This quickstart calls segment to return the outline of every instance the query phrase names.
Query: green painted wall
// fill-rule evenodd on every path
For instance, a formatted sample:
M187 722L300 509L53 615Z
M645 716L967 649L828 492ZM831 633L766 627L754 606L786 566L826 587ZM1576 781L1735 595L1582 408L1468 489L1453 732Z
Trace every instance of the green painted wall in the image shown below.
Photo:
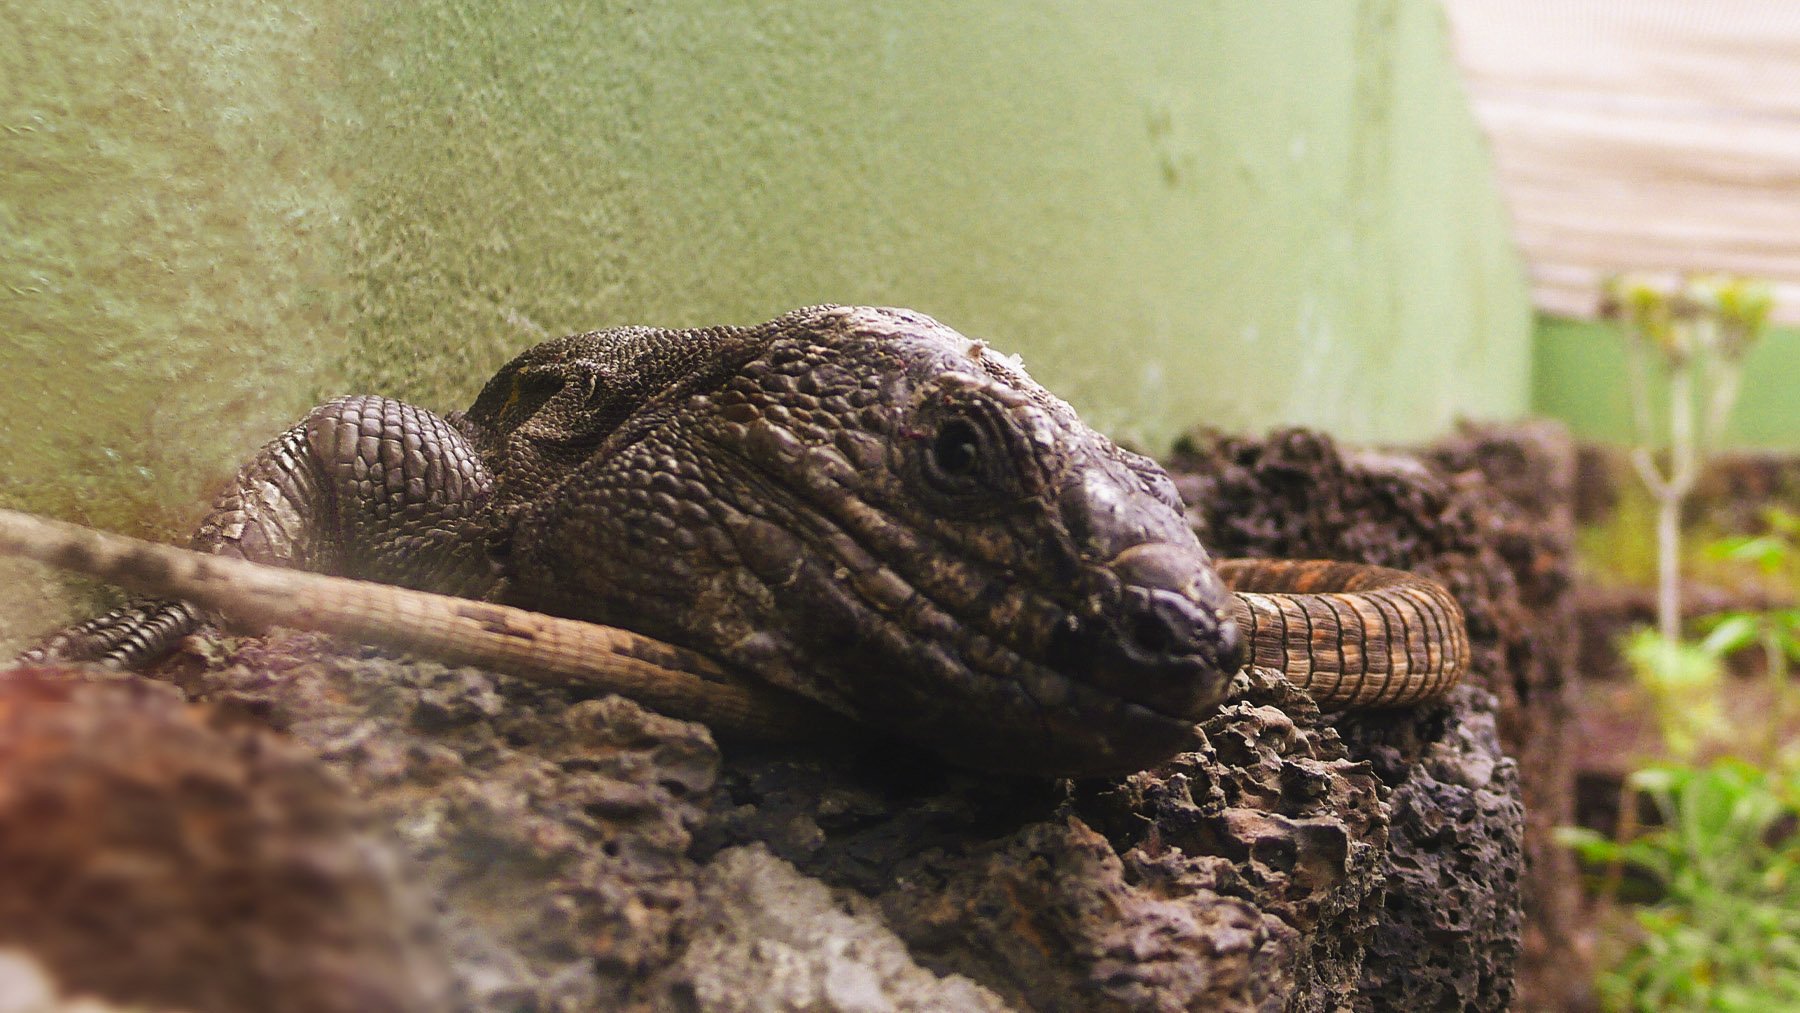
M1623 336L1610 324L1545 316L1538 319L1535 340L1531 405L1534 412L1563 420L1577 437L1619 444L1634 444ZM1723 441L1725 446L1739 449L1800 450L1800 328L1773 328L1747 356L1739 399ZM1658 385L1653 396L1660 409L1664 388Z
M750 322L817 300L911 305L1026 358L1034 374L1114 435L1156 450L1194 422L1243 429L1307 422L1362 441L1425 439L1460 415L1511 416L1527 403L1529 314L1484 151L1449 63L1442 14L1432 0L1076 4L994 0L878 5L834 2L473 2L12 0L0 14L0 454L0 502L163 537L190 525L210 486L313 401L344 390L379 390L443 409L464 406L492 368L540 337L612 324Z

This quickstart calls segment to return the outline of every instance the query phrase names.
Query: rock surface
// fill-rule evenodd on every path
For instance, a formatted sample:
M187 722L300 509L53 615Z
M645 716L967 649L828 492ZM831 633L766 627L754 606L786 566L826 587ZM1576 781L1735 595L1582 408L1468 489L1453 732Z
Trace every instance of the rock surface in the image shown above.
M993 778L947 769L876 736L775 753L732 742L720 750L707 730L611 697L592 700L478 672L336 649L314 636L280 635L254 642L200 638L158 674L212 709L274 727L361 798L350 808L381 828L413 881L437 901L429 954L449 967L449 1005L458 1009L1174 1010L1505 1009L1518 937L1522 817L1515 764L1498 747L1494 669L1436 706L1328 722L1304 695L1266 672L1241 675L1233 701L1196 729L1191 748L1158 767L1115 782ZM1425 512L1443 481L1417 464L1393 464L1344 543L1372 561L1394 563L1458 516ZM1329 445L1312 436L1310 464L1268 474L1325 499L1355 484ZM1301 555L1321 517L1304 515L1260 544ZM1457 589L1480 591L1496 575L1463 573ZM1229 512L1239 471L1213 485ZM1274 507L1238 516L1284 525ZM1490 650L1477 664L1504 664L1505 653Z
M1004 1013L1010 1008L988 990L959 975L938 976L914 963L903 942L883 924L878 912L854 893L836 894L754 844L721 853L702 871L691 940L671 975L701 1008L733 1013L774 1010L918 1013L947 1010L975 1013Z
M93 681L68 669L16 670L0 680L0 949L10 953L0 993L39 992L199 1013L257 1010L299 1013L427 1011L440 1008L447 978L422 905L405 887L397 853L336 776L295 743L205 709L187 707L169 687L129 677Z
M1551 423L1465 427L1423 456L1342 451L1323 435L1297 430L1278 432L1261 441L1197 433L1184 442L1170 463L1201 538L1220 555L1315 557L1356 560L1423 572L1448 584L1466 611L1474 656L1470 682L1496 695L1496 723L1505 753L1518 758L1522 795L1528 817L1524 890L1527 926L1520 1001L1523 1008L1555 1008L1584 988L1588 973L1569 936L1578 903L1578 884L1572 858L1552 841L1551 829L1573 820L1573 782L1568 749L1573 671L1573 449L1565 432ZM1420 722L1398 723L1378 713L1339 720L1354 756L1381 756L1379 738L1429 727ZM1409 819L1401 792L1395 819ZM1395 833L1397 855L1407 834ZM1415 741L1401 755L1418 755Z

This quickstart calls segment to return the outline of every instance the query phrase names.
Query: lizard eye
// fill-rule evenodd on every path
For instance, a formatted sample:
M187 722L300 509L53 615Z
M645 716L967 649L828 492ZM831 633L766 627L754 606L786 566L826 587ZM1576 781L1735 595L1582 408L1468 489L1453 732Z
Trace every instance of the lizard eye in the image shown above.
M936 378L918 392L896 430L891 452L898 472L924 504L949 515L968 518L992 516L1018 507L1035 484L1040 463L1012 404L983 379L951 374Z
M938 431L931 443L930 452L932 467L942 476L949 479L963 479L977 474L982 462L981 434L966 420L958 418L947 421Z
M997 428L1003 422L983 411L964 406L941 405L919 420L925 424L911 448L914 474L931 495L965 513L982 509L981 504L1000 504L1017 496L1018 477L1004 434Z

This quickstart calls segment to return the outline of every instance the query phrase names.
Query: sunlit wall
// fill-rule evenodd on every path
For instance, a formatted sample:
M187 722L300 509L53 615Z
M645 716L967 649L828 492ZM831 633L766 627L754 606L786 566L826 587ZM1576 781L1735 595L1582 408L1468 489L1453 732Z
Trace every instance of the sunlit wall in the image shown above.
M821 300L912 305L1024 358L1034 374L1111 433L1155 451L1196 422L1240 430L1303 422L1369 442L1427 439L1460 415L1510 416L1527 405L1530 315L1487 158L1448 60L1442 15L1432 0L1070 4L996 0L877 5L822 2L299 3L13 0L0 14L0 491L0 502L164 537L191 523L209 491L256 445L322 396L355 389L395 394L444 410L465 405L493 368L539 337L614 324L750 322Z

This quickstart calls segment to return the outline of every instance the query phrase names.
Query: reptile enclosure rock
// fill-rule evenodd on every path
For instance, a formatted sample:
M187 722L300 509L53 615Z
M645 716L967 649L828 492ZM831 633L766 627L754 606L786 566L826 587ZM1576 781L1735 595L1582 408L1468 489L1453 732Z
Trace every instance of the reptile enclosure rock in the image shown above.
M337 791L330 819L305 823L352 853L397 853L400 881L363 895L403 927L414 895L436 903L429 929L384 944L420 989L443 967L453 1007L472 1010L1257 1010L1506 1009L1519 937L1523 818L1516 765L1502 754L1496 704L1513 690L1504 652L1480 652L1474 679L1438 705L1335 722L1269 672L1240 675L1231 703L1196 729L1189 749L1156 768L1119 780L1070 782L964 774L873 736L838 736L809 749L773 751L715 741L708 730L614 697L587 699L470 669L390 659L294 633L255 641L199 637L158 672L219 719L274 728L270 749ZM1203 536L1225 551L1307 556L1336 545L1344 558L1408 565L1435 524L1454 521L1442 472L1414 462L1348 465L1322 437L1288 433L1266 444L1219 441L1209 451L1224 470L1187 481ZM65 992L95 990L116 1001L163 1001L110 983L131 975L63 960L28 936L11 942L40 958ZM271 986L344 942L294 934L289 966L233 968ZM0 807L0 841L20 841L23 826L82 826L84 812ZM306 797L238 792L211 801L252 811L277 828ZM190 907L144 919L144 932L177 935L213 910L199 893ZM1442 571L1477 620L1493 575ZM146 764L137 790L173 791L181 763ZM0 759L25 764L17 724L0 723ZM238 1008L198 987L181 1001L198 1010ZM20 888L10 855L0 855L0 897ZM1341 507L1328 517L1293 503L1301 494ZM162 841L121 842L124 854L158 855ZM142 720L199 723L167 705ZM223 853L200 851L187 868L203 874ZM294 877L288 888L317 894L316 878ZM1378 474L1383 496L1352 495ZM327 870L361 876L345 859Z
M1323 436L1295 429L1255 441L1200 433L1184 442L1170 463L1200 537L1221 554L1353 559L1422 572L1450 586L1466 613L1473 654L1472 682L1495 694L1499 732L1507 754L1518 759L1527 819L1524 900L1527 915L1519 999L1521 1009L1565 1008L1584 992L1589 976L1570 932L1578 920L1578 882L1571 855L1552 841L1552 829L1573 822L1569 692L1574 668L1573 519L1574 451L1567 433L1552 422L1465 427L1417 459L1401 455L1341 451ZM1340 723L1358 756L1383 756L1382 737L1413 734L1419 724L1397 724L1378 714L1348 716ZM1407 1003L1392 1008L1438 1008Z

